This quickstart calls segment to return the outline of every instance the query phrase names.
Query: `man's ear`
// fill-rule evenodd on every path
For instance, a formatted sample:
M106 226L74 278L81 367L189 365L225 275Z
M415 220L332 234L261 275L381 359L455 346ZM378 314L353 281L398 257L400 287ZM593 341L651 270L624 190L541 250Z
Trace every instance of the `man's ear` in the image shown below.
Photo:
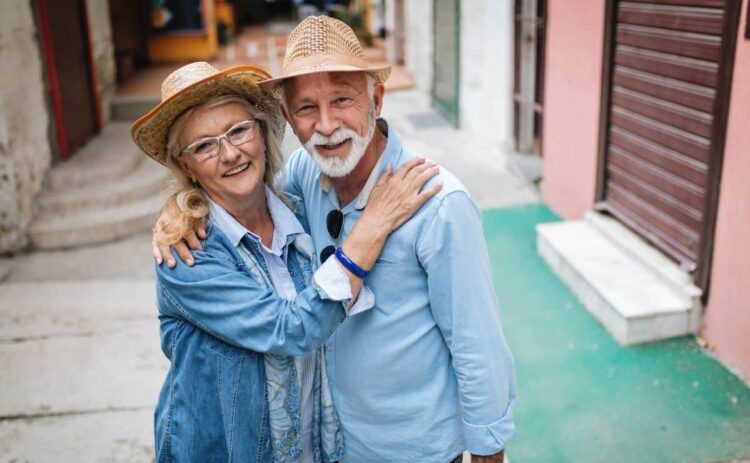
M376 83L374 89L373 95L373 99L375 106L375 114L376 118L380 117L383 104L383 100L385 88L382 83Z
M296 136L296 132L295 127L290 117L287 109L285 104L281 104L280 107L283 116L286 121L287 121L293 132Z

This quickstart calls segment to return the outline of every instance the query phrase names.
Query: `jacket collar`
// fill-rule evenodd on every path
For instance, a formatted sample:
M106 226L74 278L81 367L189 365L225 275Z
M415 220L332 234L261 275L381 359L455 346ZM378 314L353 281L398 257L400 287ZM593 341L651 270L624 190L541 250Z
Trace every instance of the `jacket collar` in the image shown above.
M268 252L281 256L285 246L294 241L297 236L304 233L304 229L296 217L276 194L266 186L265 191L267 203L274 225L274 233L271 248L266 248ZM209 220L217 226L227 236L234 247L238 247L244 236L248 235L250 239L262 246L259 236L242 225L229 213L209 197Z

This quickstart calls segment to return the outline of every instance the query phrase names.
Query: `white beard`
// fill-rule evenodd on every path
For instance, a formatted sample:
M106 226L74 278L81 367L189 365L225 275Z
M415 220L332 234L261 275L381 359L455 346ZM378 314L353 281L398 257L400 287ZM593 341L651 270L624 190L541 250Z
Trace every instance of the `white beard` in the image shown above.
M364 155L376 129L376 119L374 113L374 106L368 112L368 128L367 132L364 136L360 136L353 130L345 128L340 128L330 135L325 136L315 132L308 141L304 143L304 147L308 153L312 156L322 173L330 177L343 177L352 172ZM352 142L349 153L343 157L327 157L320 154L317 150L315 145L333 145L341 143L350 138Z

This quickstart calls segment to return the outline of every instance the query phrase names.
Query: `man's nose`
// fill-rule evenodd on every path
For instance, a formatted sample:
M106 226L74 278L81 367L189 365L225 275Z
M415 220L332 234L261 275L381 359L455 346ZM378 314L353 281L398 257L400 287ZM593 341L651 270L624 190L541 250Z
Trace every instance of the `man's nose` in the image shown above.
M321 107L319 111L319 117L316 123L315 130L319 133L325 136L328 136L334 133L340 126L340 122L338 118L329 108Z

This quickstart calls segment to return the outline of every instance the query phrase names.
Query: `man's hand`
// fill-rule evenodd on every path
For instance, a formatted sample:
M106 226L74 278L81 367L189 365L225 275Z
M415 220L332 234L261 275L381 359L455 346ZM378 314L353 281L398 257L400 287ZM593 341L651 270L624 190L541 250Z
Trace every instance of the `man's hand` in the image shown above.
M174 224L177 222L180 212L174 197L170 197L165 204L158 219L152 230L153 234L152 239L152 254L156 262L161 265L165 260L169 268L173 268L176 264L171 249L173 248L186 265L190 266L194 265L194 261L191 250L202 250L200 239L206 239L206 231L204 226L197 227L197 230L189 230L182 238L179 242L171 245L165 244L165 239L174 229Z
M471 463L504 463L504 449L498 453L493 455L485 456L475 455L471 454Z

